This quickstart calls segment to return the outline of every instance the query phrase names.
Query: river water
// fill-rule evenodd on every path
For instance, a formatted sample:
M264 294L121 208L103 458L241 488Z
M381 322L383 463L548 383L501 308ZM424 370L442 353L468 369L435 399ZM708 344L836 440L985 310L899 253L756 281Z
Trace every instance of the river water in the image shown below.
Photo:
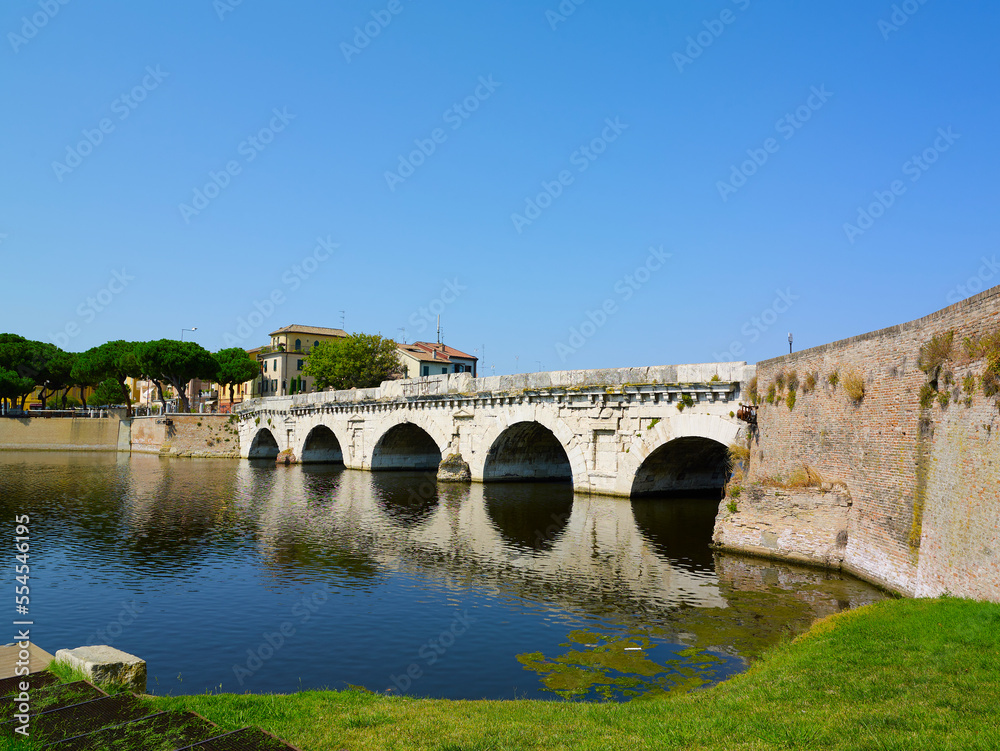
M719 502L700 499L613 499L574 495L568 484L437 485L433 476L415 472L368 473L321 465L285 467L234 460L167 459L94 453L0 452L0 503L12 539L14 514L30 514L32 639L45 650L106 643L147 660L150 693L269 692L360 686L379 692L446 698L551 698L620 699L707 686L743 670L763 650L804 630L815 618L882 599L882 592L852 577L714 552L708 547Z

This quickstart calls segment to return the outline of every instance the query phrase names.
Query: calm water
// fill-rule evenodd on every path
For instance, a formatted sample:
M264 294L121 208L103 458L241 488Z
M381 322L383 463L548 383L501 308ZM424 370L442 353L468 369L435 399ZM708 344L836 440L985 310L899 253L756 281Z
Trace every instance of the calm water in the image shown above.
M302 688L362 686L375 691L449 698L620 698L711 684L742 670L763 649L806 628L814 618L883 598L881 592L853 578L712 552L708 546L718 502L701 500L621 500L575 496L567 486L549 484L446 486L421 473L368 473L325 467L280 467L229 460L168 460L150 456L1 452L0 503L12 537L14 514L31 514L33 640L47 650L105 642L147 660L151 693L222 691L286 692Z

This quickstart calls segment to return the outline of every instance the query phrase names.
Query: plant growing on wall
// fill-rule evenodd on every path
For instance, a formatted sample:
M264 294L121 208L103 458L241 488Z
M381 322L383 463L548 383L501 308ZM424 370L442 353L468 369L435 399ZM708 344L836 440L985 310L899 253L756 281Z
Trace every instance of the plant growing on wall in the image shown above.
M839 371L835 370L829 374L827 378L828 383L833 387L836 388L839 382Z
M680 395L679 402L677 405L677 409L682 412L687 407L692 407L694 403L693 397L689 394L684 394Z
M785 401L787 406L790 411L794 408L796 401L796 392L794 389L790 389L787 396Z
M842 381L843 388L849 399L856 404L861 402L865 395L865 381L863 375L855 370L850 370L844 373Z

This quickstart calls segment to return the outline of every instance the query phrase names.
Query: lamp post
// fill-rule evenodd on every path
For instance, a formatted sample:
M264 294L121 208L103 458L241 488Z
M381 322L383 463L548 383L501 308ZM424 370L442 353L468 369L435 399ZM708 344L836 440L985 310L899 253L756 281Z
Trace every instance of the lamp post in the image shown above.
M788 333L789 352L791 355L792 351L793 336L791 332Z
M181 339L182 343L184 341L183 336L185 331L196 331L198 327L194 327L190 328L182 328L181 331Z

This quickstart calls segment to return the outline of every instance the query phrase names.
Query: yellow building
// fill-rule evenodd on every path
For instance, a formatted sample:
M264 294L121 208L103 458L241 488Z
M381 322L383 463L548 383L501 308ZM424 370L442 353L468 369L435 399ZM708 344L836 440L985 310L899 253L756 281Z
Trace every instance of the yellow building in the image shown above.
M302 375L308 353L320 343L346 338L348 334L341 329L296 325L290 325L272 332L270 345L249 351L261 364L261 377L245 385L244 398L254 398L260 396L277 396L314 391L314 380Z

